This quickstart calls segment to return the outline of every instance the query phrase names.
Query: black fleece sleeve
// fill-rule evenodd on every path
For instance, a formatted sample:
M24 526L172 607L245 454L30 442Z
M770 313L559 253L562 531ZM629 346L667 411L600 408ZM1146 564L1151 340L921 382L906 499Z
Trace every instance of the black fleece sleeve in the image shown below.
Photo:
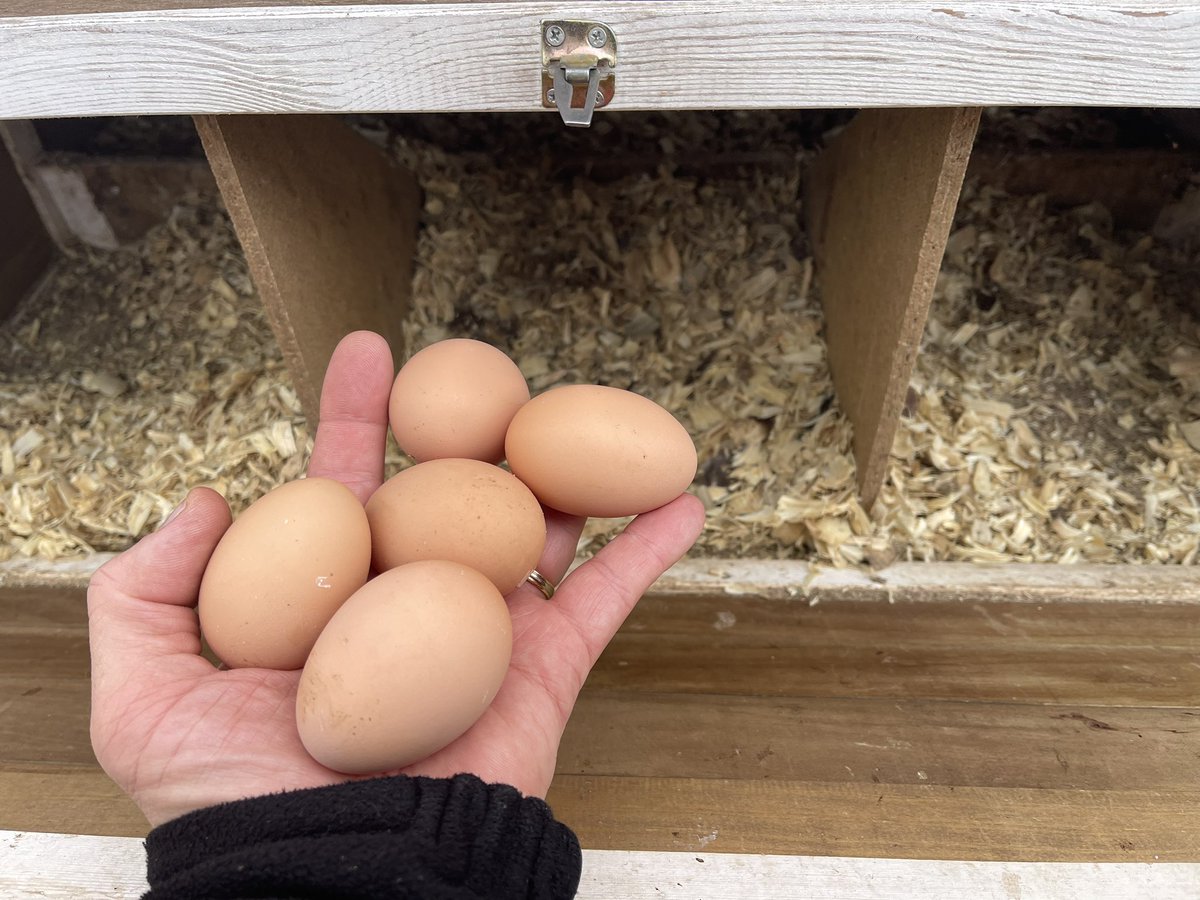
M581 872L581 852L575 834L554 819L549 807L539 799L522 797L513 787L484 783L475 776L461 775L448 779L394 776L246 799L193 812L153 829L146 839L150 890L143 900L192 900L196 898L374 898L436 900L475 900L479 898L550 900L574 897Z

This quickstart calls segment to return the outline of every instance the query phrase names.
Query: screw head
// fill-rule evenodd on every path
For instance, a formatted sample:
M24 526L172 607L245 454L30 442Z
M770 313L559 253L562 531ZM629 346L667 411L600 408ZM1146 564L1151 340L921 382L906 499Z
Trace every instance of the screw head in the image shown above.
M550 25L545 29L544 36L545 42L550 46L554 47L561 46L565 39L565 31L561 26L555 25Z
M598 106L603 106L605 103L605 99L604 95L602 91L597 91L595 105Z
M604 46L609 38L607 32L602 26L593 26L588 33L588 38L589 44L595 48L600 48Z
M546 98L547 102L554 103L555 101L555 90L553 88L546 90Z

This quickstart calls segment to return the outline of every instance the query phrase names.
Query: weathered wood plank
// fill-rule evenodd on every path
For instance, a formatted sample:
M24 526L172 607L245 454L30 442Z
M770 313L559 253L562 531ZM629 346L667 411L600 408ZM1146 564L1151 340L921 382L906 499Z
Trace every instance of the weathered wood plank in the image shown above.
M864 110L837 136L808 172L805 208L817 266L830 370L839 403L854 427L853 443L859 490L865 507L870 508L880 489L912 373L980 115L979 108L951 109Z
M221 8L315 7L384 4L400 2L423 2L423 0L0 0L0 17L17 16L47 16L126 12L143 12L169 10L199 10Z
M679 596L644 598L593 669L589 683L610 689L771 696L965 700L1100 706L1192 706L1200 692L1200 619L1191 606L1096 605L1074 610L1069 606L1016 603L876 603L822 601L817 605L740 598Z
M1058 790L806 782L774 780L603 777L559 775L547 797L558 816L576 830L584 847L599 849L806 854L900 858L1110 862L1193 861L1200 857L1200 830L1194 825L1198 792ZM101 771L66 768L0 766L0 828L21 831L48 830L141 837L149 829L136 808Z
M556 770L563 775L799 780L803 781L1030 788L1065 790L1196 790L1197 751L1200 745L1200 709L1109 709L947 702L764 698L611 691L588 685L582 693L563 738Z
M700 858L691 853L634 852L585 849L578 900L624 900L717 897L751 900L895 900L972 897L981 900L1010 900L1014 897L1050 897L1087 896L1093 900L1125 900L1134 895L1153 896L1158 900L1191 900L1193 889L1200 889L1200 865L992 863L783 856L709 853ZM144 846L139 839L12 831L0 833L0 852L7 864L0 872L0 888L47 897L125 898L146 890Z
M17 831L50 831L119 836L142 837L149 831L149 824L134 804L99 767L59 766L44 764L0 764L0 828Z
M333 117L262 116L200 117L195 122L267 313L310 423L318 421L320 387L333 349L344 335L362 328L383 334L398 355L403 352L402 322L410 294L419 191L413 176L390 163L385 155Z
M45 679L62 680L82 680L88 677L90 663L87 632L76 628L25 628L14 626L5 627L4 623L0 623L0 676L15 676L34 682Z
M0 582L0 630L14 628L72 629L86 630L87 624L86 594L82 587L9 587ZM0 671L5 667L0 661Z
M547 797L557 816L576 830L583 846L599 849L753 853L995 860L1123 862L1194 861L1200 857L1200 832L1194 815L1200 791L1080 791L916 785L877 785L761 780L558 776Z
M748 596L772 600L794 600L811 603L832 600L897 603L944 602L1019 602L1035 604L1186 604L1200 607L1200 584L1191 567L1163 565L1097 565L933 563L898 563L879 570L845 569L811 566L798 560L750 560L693 558L680 561L653 586L650 593L656 596L670 594ZM1062 616L1087 616L1086 610L1063 610Z
M1185 790L1195 787L1196 747L1200 737L1200 709L1141 709L881 700L764 698L615 691L588 685L582 693L564 737L558 760L559 773L577 775L800 780L1098 790L1110 789ZM0 679L0 763L94 765L89 734L89 683L85 680L32 680L3 675Z
M45 763L96 766L96 760L91 745L89 729L90 709L90 682L86 680L40 680L0 675L0 764L40 764Z
M651 587L649 595L702 595L750 596L771 600L838 600L872 602L987 602L994 601L1066 604L1200 604L1200 584L1191 567L1168 565L1061 565L1049 564L897 563L881 570L839 569L812 565L800 560L748 560L695 557L681 560ZM11 608L10 592L19 589L85 589L92 573L115 554L99 553L79 560L47 561L17 558L0 563L0 623Z
M1200 92L1200 4L1195 0L1082 2L962 0L946 8L904 0L806 3L800 16L793 0L762 0L751 7L733 0L610 0L577 7L575 14L608 22L620 44L617 94L611 109L646 109L1040 105L1193 106ZM522 2L381 4L356 7L273 6L266 9L187 9L0 18L0 118L119 114L378 111L540 110L537 37L545 3ZM484 79L446 77L449 61L484 52L489 60Z

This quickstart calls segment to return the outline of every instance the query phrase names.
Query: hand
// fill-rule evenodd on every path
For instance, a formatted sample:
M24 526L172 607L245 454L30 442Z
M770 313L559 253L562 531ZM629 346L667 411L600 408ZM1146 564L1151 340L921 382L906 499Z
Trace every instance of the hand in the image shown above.
M92 743L101 766L136 802L152 825L225 801L346 781L351 777L320 766L303 749L295 724L295 699L300 672L259 669L220 670L202 656L196 607L200 582L209 557L231 521L229 507L215 491L197 487L165 526L95 572L88 593L92 670ZM511 784L527 795L544 796L552 778L561 735L586 675L644 591L693 544L703 524L703 507L686 494L662 508L638 517L594 558L570 575L549 603L533 586L524 585L507 597L513 620L514 646L509 672L487 713L457 741L402 773L442 777L469 771L487 781ZM345 338L334 353L326 375L309 475L339 479L364 502L382 481L392 361L387 343L374 334L359 332ZM583 520L547 509L548 543L537 569L554 582L560 580L572 560Z

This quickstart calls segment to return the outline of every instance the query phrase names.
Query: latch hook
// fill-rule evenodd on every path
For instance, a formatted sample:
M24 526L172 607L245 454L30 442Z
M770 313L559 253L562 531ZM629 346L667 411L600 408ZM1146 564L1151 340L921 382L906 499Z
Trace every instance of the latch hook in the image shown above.
M557 108L565 124L569 126L586 127L590 125L594 110L611 102L615 89L616 41L612 31L607 25L585 21L556 20L541 22L542 41L543 107ZM582 88L582 105L576 105L577 87Z

